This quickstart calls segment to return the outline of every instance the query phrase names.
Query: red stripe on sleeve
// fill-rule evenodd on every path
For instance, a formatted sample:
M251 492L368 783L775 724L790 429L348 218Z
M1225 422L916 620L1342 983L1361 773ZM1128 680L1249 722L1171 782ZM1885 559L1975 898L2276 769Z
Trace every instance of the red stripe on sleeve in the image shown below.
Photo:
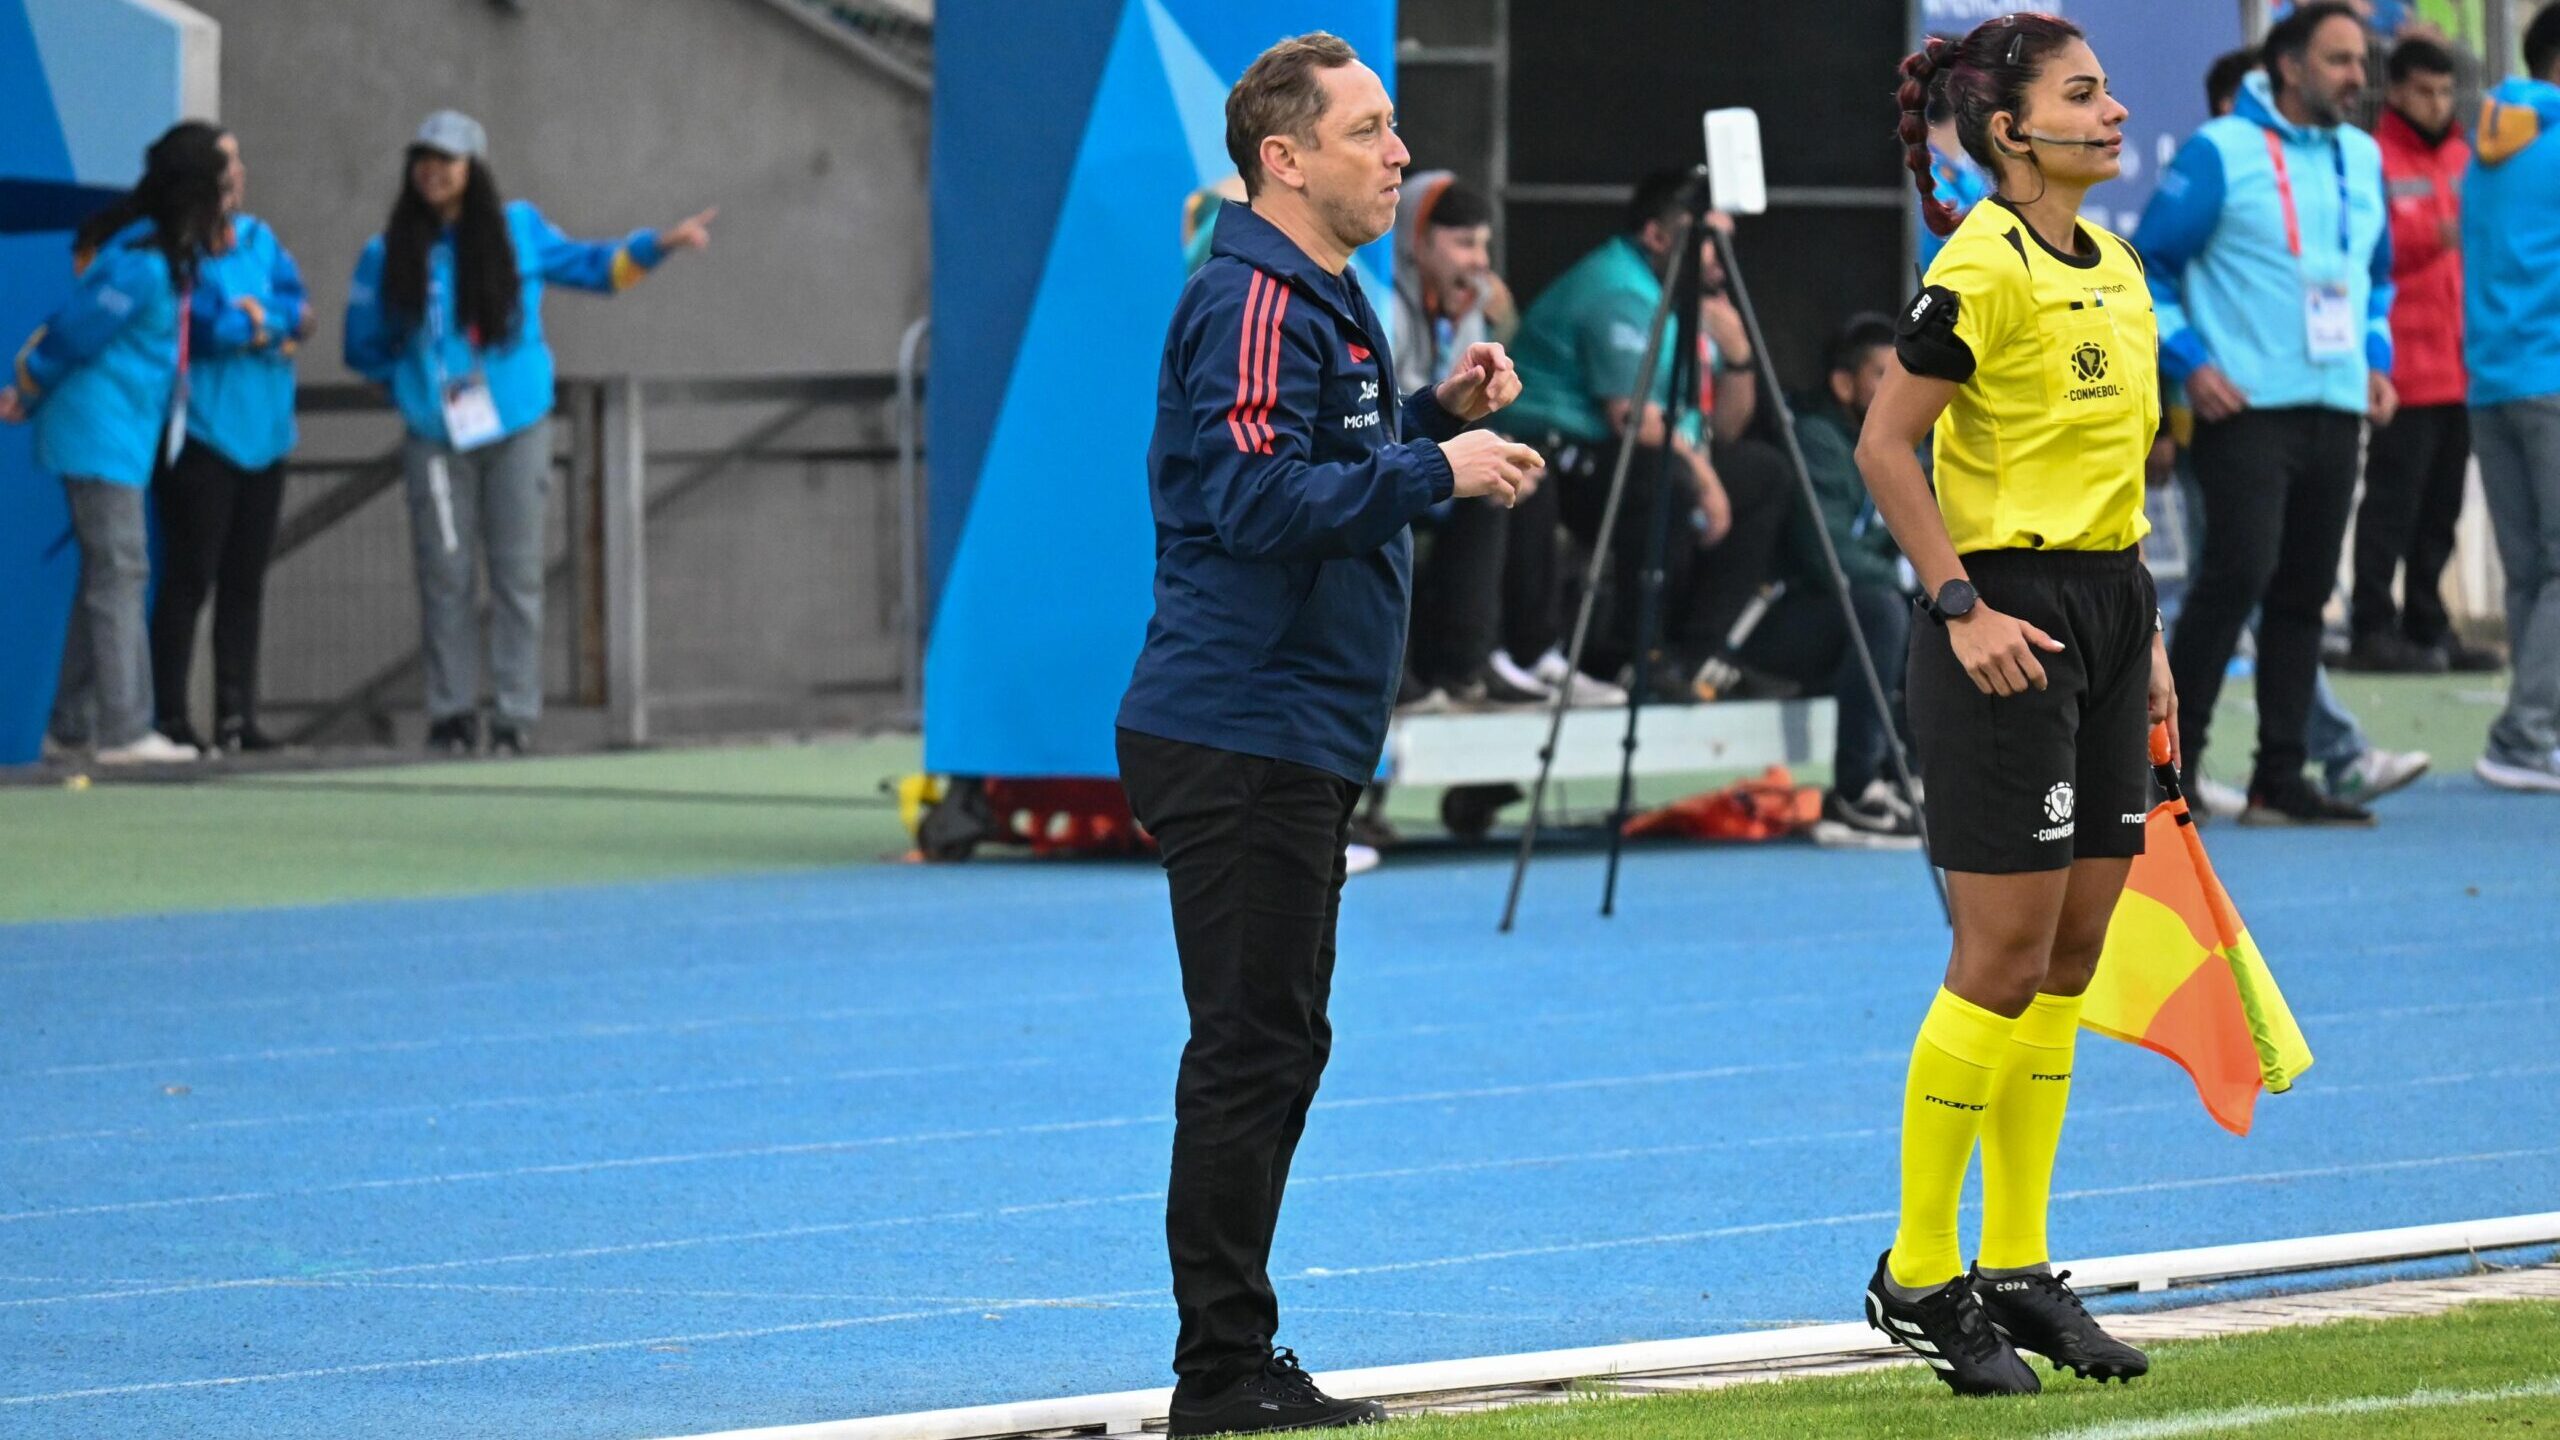
M1247 411L1252 393L1251 368L1255 349L1254 312L1262 297L1263 277L1259 271L1253 271L1250 276L1247 302L1240 324L1237 391L1227 415L1228 426L1240 452L1252 453L1255 446L1242 417Z
M1290 300L1290 290L1284 282L1273 280L1272 287L1276 292L1276 304L1271 310L1267 331L1265 358L1262 368L1263 397L1252 417L1260 433L1259 452L1271 454L1276 433L1267 420L1276 403L1278 382L1278 361L1281 350L1282 325Z

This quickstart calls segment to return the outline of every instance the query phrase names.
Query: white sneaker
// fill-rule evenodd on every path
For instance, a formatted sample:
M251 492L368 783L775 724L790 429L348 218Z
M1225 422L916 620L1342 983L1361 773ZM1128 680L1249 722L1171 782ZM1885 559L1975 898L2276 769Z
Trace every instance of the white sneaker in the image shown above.
M1396 707L1398 714L1444 714L1453 712L1457 706L1447 690L1434 686L1417 698L1404 702Z
M2483 754L2475 766L2475 774L2483 781L2497 788L2519 791L2560 793L2560 750L2531 760L2500 754L2493 750Z
M2192 797L2201 803L2206 814L2213 817L2236 817L2248 808L2248 799L2243 791L2200 774L2191 781L2190 788Z
M2359 805L2369 805L2372 801L2406 787L2425 774L2431 765L2431 755L2422 751L2395 752L2378 747L2368 747L2354 762L2329 772L2327 787L2332 797Z
M1550 648L1531 668L1530 673L1552 691L1556 686L1569 685L1570 705L1606 708L1625 705L1627 692L1621 687L1572 670L1561 649Z
M1487 668L1495 685L1489 685L1488 690L1505 703L1550 703L1553 697L1553 689L1538 676L1518 666L1504 649L1497 646L1489 656Z
M84 747L66 746L47 734L41 741L40 762L47 765L64 764L75 764L83 757Z
M200 752L195 748L174 742L156 731L147 731L142 737L125 745L98 749L95 756L97 763L110 766L118 765L181 763L192 763L200 759Z
M1375 847L1355 843L1346 845L1344 853L1346 876L1357 876L1377 869L1381 862L1381 854Z

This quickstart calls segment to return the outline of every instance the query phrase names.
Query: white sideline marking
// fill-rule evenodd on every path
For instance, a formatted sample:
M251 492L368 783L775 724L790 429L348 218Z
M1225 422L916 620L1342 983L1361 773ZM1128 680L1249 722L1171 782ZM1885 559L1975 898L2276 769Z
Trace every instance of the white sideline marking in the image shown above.
M641 1099L757 1088L781 1088L948 1074L1040 1068L1057 1062L1048 1056L1024 1059L846 1070L828 1074L743 1077L662 1085L597 1088L577 1091L461 1099L452 1101L195 1121L160 1129L145 1127L21 1135L0 1140L3 1144L29 1144L106 1139L156 1139L176 1134L427 1114L436 1115L483 1110L521 1108L595 1100Z
M1047 1007L1161 996L1165 987L1150 985L1038 995L956 998L912 1005L865 1005L791 1013L738 1015L666 1022L585 1023L540 1030L437 1036L331 1045L294 1046L196 1056L135 1058L50 1066L10 1072L10 1078L59 1077L176 1069L188 1067L417 1052L468 1047L630 1039L639 1036L700 1034L738 1028L779 1027L1024 1006Z
M698 1344L827 1331L863 1326L982 1312L987 1309L1038 1309L1074 1307L1158 1293L1150 1289L1051 1299L1018 1299L997 1307L970 1305L869 1316L837 1318L775 1326L540 1347L459 1355L124 1385L0 1397L0 1405L18 1405L196 1389L483 1364L502 1361L617 1351L661 1345Z
M564 1162L545 1165L368 1179L289 1189L232 1192L0 1213L0 1224L111 1213L123 1213L522 1178L711 1163L733 1160L837 1153L909 1145L1089 1131L1171 1124L1171 1114L1158 1113L1003 1127L963 1129ZM1901 1061L1903 1053L1878 1051L1846 1060L1794 1061L1351 1098L1316 1102L1314 1110L1344 1110L1683 1083L1798 1071L1814 1066Z
M1145 1191L910 1216L879 1218L484 1257L412 1263L299 1276L276 1276L165 1283L144 1289L0 1299L0 1309L288 1285L307 1281L349 1279L661 1251L722 1244L797 1239L867 1230L964 1222L1117 1204L1161 1201L1162 1191ZM1677 1154L1869 1138L1891 1131L1889 1126L1724 1141L1512 1157L1300 1177L1299 1186L1413 1177L1421 1175L1664 1157ZM2226 1177L2059 1193L2056 1200L2346 1173L2330 1166L2323 1170ZM2512 1071L2471 1072L2332 1088L2324 1094L2360 1089L2395 1089L2404 1084L2465 1082L2560 1067L2519 1067ZM2546 1153L2530 1151L2371 1163L2364 1168L2386 1170ZM2185 1109L2188 1101L2085 1108L2083 1119ZM1850 1223L1892 1214L1873 1214L1766 1223L1733 1233ZM1602 1243L1605 1249L1712 1237L1715 1231L1664 1237L1637 1237ZM1385 1268L1421 1268L1468 1261L1463 1257ZM1358 1270L1315 1269L1302 1278L1364 1273ZM64 1283L153 1284L138 1280ZM1484 1258L1516 1258L1506 1253Z
M2237 1407L2182 1416L2113 1422L2053 1432L2052 1440L2166 1440L2170 1437L2215 1434L2297 1418L2363 1415L2560 1396L2560 1374L2538 1380L2482 1389L2448 1391L2424 1387L2401 1395L2358 1397L2331 1401Z
M1548 1245L1352 1267L1310 1267L1291 1278L1306 1279L1339 1278L1640 1247L1683 1244L1703 1240L1896 1219L1897 1212L1888 1210ZM2053 1201L2161 1193L2300 1179L2325 1178L2559 1155L2560 1146L2329 1166L2053 1192Z

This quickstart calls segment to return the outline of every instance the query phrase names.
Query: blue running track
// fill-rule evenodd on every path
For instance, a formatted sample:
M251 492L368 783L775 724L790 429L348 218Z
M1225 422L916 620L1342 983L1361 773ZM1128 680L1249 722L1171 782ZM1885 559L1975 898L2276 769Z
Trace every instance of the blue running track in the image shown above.
M650 1437L1162 1384L1173 1328L1159 1228L1173 1070L1183 1028L1160 875L1146 866L972 864L0 929L0 1435ZM1520 934L1492 933L1507 866L1498 858L1413 858L1355 882L1345 912L1335 1055L1278 1240L1285 1333L1319 1370L1844 1319L1892 1224L1894 1121L1909 1038L1943 963L1944 934L1915 858L1776 848L1638 851L1614 922L1593 918L1600 862L1585 853L1540 862ZM2069 1255L2100 1255L2560 1208L2560 815L2548 801L2486 793L2466 777L2398 796L2376 833L2210 832L2216 860L2301 1013L2321 1063L2241 1141L2214 1128L2166 1061L2088 1038L2057 1184L2056 1243Z

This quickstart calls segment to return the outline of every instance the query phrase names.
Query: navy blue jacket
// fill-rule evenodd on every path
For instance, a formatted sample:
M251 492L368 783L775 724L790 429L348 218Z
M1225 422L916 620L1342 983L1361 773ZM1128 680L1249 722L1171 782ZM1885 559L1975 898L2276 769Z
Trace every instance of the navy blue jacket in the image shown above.
M1426 387L1396 403L1388 334L1350 273L1330 275L1283 233L1241 204L1219 212L1211 258L1187 282L1168 330L1148 472L1157 546L1154 611L1118 724L1152 736L1295 762L1364 783L1375 776L1399 679L1411 597L1411 521L1452 494L1453 475L1436 442L1465 429Z

